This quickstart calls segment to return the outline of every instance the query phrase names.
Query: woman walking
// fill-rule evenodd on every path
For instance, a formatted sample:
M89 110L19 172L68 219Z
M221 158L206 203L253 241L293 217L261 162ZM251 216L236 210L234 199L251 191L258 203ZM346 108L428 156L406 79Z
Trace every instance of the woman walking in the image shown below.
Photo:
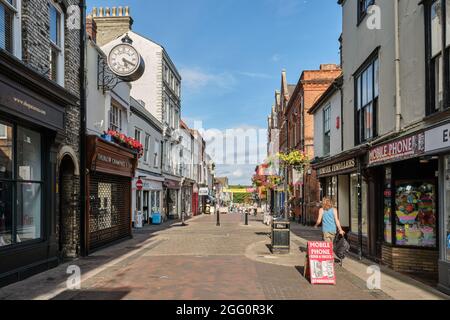
M318 228L322 222L323 241L329 242L333 242L336 236L337 230L341 236L346 235L341 226L338 216L338 209L334 208L332 202L330 198L325 197L322 203L322 207L319 212L319 216L315 228Z

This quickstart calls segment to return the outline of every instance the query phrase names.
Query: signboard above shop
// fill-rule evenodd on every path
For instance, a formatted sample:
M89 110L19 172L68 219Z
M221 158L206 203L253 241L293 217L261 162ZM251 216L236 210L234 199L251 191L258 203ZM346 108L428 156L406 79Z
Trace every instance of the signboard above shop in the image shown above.
M425 150L427 153L441 150L450 149L450 124L445 124L447 125L440 126L433 129L428 130L425 134L426 141L425 146Z
M414 135L395 140L385 144L377 146L369 150L369 166L379 165L380 164L399 161L416 157L423 155L425 152L425 135L423 132Z
M320 168L317 171L319 177L321 177L335 175L341 174L351 170L356 169L357 165L357 162L355 158L340 162Z
M198 195L201 196L208 196L209 194L209 188L199 188Z

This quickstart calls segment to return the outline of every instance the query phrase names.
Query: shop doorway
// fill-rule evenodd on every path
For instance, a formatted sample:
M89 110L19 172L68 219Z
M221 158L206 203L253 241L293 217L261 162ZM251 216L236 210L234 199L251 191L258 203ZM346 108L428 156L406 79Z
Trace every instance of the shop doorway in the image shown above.
M78 256L79 252L79 228L80 224L79 213L79 175L77 167L72 157L68 155L65 155L60 162L59 175L59 213L58 226L59 250L60 258L63 260L74 258Z

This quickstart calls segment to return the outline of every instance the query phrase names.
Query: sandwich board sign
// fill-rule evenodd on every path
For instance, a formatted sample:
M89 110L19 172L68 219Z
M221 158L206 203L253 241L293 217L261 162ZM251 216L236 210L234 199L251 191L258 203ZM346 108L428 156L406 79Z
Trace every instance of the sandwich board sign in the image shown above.
M329 242L320 242L308 242L308 253L306 261L305 270L305 277L309 279L312 285L336 285L336 278L334 266L334 262L333 243Z

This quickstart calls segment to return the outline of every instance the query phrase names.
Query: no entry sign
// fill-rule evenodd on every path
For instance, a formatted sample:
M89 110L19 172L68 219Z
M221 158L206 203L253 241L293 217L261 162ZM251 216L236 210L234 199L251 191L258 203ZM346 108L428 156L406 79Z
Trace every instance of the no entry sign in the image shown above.
M334 264L333 243L329 242L308 242L308 255L306 264L305 269L305 274L310 280L313 285L317 284L336 285L336 277L335 273Z
M143 189L143 182L140 178L138 181L137 179L136 185L136 189L140 191Z

